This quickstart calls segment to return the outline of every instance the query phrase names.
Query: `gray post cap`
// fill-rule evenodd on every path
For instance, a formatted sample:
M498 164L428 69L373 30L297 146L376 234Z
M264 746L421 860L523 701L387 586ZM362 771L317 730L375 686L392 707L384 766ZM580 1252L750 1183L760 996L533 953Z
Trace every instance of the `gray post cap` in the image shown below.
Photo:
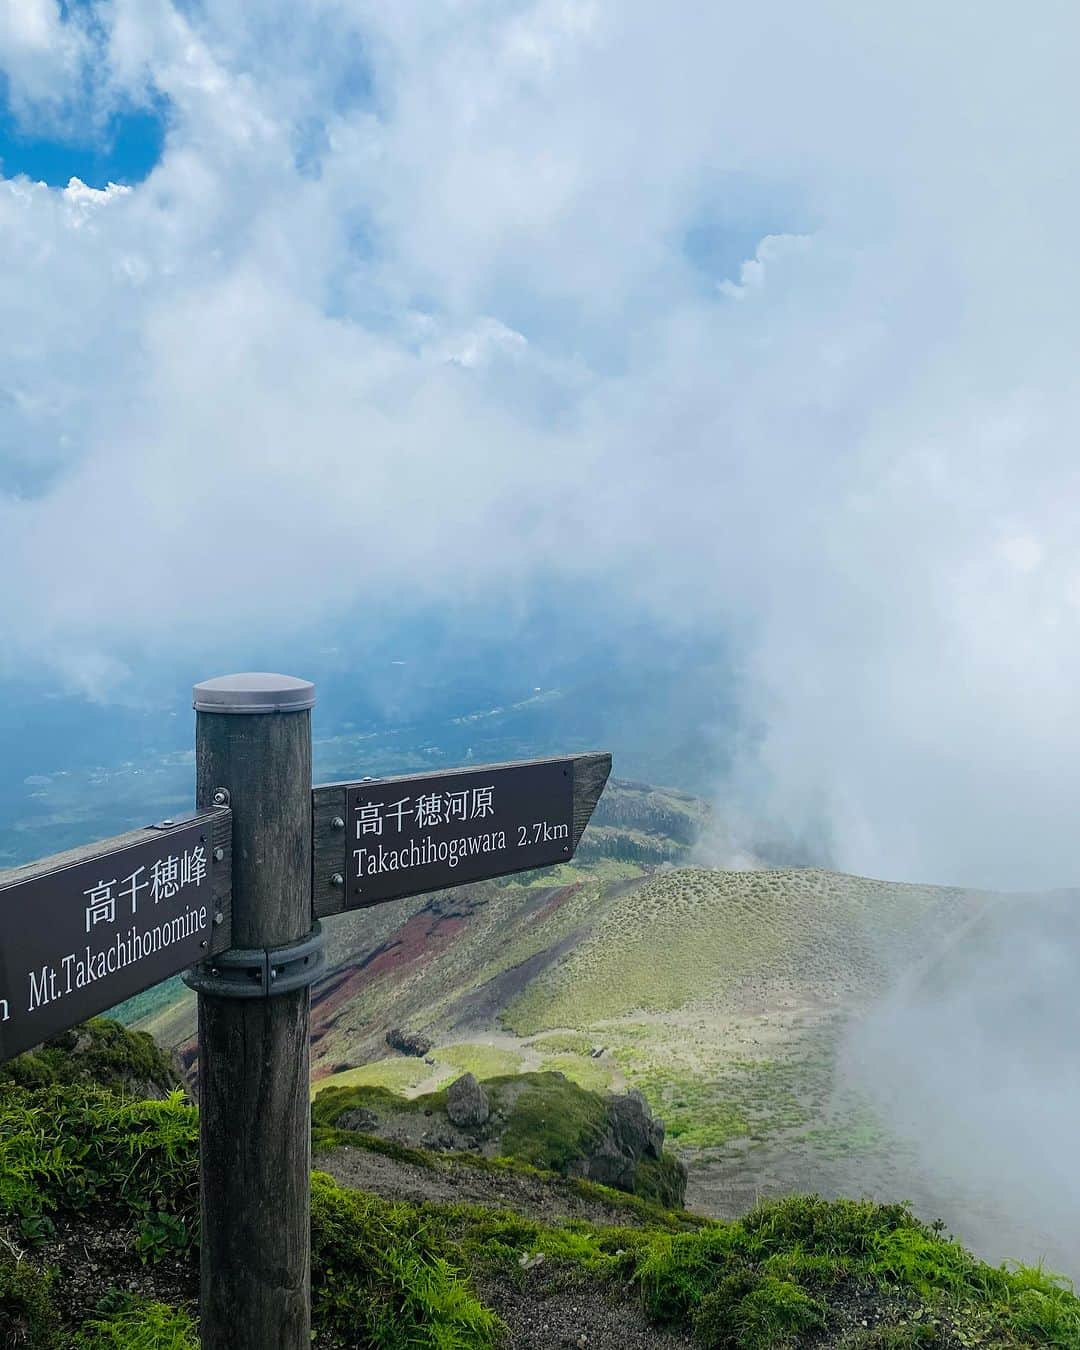
M270 673L256 672L218 677L196 684L193 691L193 706L198 711L222 714L254 714L296 712L312 708L315 701L315 688L312 682L293 677Z

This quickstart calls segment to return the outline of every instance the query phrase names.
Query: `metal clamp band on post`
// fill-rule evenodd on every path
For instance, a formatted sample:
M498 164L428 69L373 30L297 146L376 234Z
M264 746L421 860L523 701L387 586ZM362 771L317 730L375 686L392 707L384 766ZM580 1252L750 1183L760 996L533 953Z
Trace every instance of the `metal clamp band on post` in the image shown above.
M286 946L273 949L230 949L184 973L183 982L196 992L221 997L248 999L263 998L294 991L311 985L325 970L324 939L321 924L316 920L308 936Z

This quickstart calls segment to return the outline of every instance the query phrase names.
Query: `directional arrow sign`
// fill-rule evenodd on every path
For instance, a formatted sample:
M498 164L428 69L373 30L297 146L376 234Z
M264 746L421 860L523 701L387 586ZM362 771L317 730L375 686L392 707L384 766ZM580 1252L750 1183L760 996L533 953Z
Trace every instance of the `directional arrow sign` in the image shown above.
M133 832L0 874L0 1063L81 1021L113 1006L230 945L231 849L231 813L225 809Z
M611 755L602 753L467 768L416 777L372 779L321 786L313 791L314 852L313 896L316 916L322 917L407 896L562 862L571 858L610 773Z

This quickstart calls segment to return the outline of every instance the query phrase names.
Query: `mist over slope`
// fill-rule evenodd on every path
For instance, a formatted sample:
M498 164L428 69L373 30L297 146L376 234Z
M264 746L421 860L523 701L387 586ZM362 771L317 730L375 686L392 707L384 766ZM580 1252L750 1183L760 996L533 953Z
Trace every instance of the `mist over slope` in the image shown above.
M1067 1186L1051 1208L1040 1197L1072 1157L1066 1143L1075 1116L1067 1071L1073 1015L1051 1026L1068 991L1074 951L1035 944L1029 961L1013 945L1019 919L1043 937L1073 922L1072 896L1015 896L874 880L807 868L727 870L690 865L699 835L713 829L705 805L688 794L615 779L571 866L384 905L328 923L330 973L313 991L313 1087L367 1085L413 1094L435 1091L466 1070L483 1076L555 1070L590 1088L643 1090L690 1169L689 1202L709 1213L734 1216L762 1197L802 1191L911 1200L926 1219L942 1218L964 1239L996 1259L1049 1257L1051 1264L1080 1273L1080 1235L1068 1213ZM194 1000L186 996L151 1011L141 1022L194 1068ZM385 1035L399 1027L431 1041L427 1056L407 1057L389 1050Z
M842 1073L868 1095L932 1180L975 1196L991 1187L997 1208L1036 1219L1048 1263L1080 1276L1080 1175L1076 1155L1076 1131L1080 1113L1078 971L1080 967L1080 891L996 897L940 951L931 952L899 981L865 1019L850 1028L843 1050ZM975 1210L968 1218L968 1237L996 1257L1016 1256L991 1216Z

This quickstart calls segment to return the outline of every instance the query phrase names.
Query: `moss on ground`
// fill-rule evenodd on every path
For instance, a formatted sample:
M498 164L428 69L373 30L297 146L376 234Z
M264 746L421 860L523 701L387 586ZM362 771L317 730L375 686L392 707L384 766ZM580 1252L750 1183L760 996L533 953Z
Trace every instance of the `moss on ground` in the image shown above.
M26 1259L17 1261L9 1256L0 1259L0 1345L9 1350L55 1350L60 1346L60 1320L51 1297L51 1275Z
M168 1059L148 1034L128 1029L115 1020L99 1017L65 1031L33 1050L24 1053L0 1065L0 1083L11 1083L30 1088L58 1084L79 1083L128 1091L144 1097L149 1090L156 1089L163 1095L180 1086L179 1080Z
M594 1153L608 1121L607 1095L592 1091L555 1072L532 1072L487 1078L483 1083L493 1114L504 1121L498 1139L499 1156L541 1171L569 1176L577 1164ZM348 1111L367 1110L384 1122L402 1114L430 1113L445 1110L446 1092L403 1098L381 1088L360 1086L352 1088L331 1088L319 1094L312 1106L313 1142L321 1149L352 1141L338 1124ZM676 1160L667 1153L661 1160L643 1159L637 1165L635 1192L648 1201L666 1207L679 1203L684 1189ZM384 1139L374 1150L425 1166L421 1151Z
M312 1124L323 1128L336 1126L340 1117L348 1110L368 1110L381 1117L400 1113L413 1114L427 1109L445 1110L446 1092L442 1090L437 1092L414 1097L406 1097L380 1085L357 1084L352 1086L331 1085L319 1092L312 1103Z
M612 1227L573 1221L551 1225L485 1206L401 1204L342 1188L323 1174L313 1177L312 1231L314 1320L323 1344L386 1350L495 1350L502 1334L498 1318L478 1297L473 1278L499 1279L510 1292L526 1277L522 1263L543 1252L546 1272L564 1271L636 1298L651 1323L692 1331L699 1347L778 1350L818 1333L847 1350L1080 1347L1080 1302L1064 1282L1038 1269L989 1267L902 1206L794 1197L761 1205L736 1223L702 1223L688 1232L650 1221L645 1207L640 1228ZM197 1175L195 1111L180 1101L129 1103L101 1090L55 1086L33 1091L10 1086L0 1097L0 1225L21 1237L27 1253L0 1265L0 1323L11 1345L47 1350L190 1350L194 1343L189 1315L140 1291L115 1298L76 1326L60 1327L55 1296L66 1275L62 1265L51 1279L33 1255L72 1211L97 1213L102 1224L115 1226L127 1214L191 1215ZM198 1280L193 1250L186 1257L192 1292ZM548 1093L533 1111L566 1099ZM132 1283L145 1267L132 1253ZM549 1117L529 1112L548 1135ZM586 1114L575 1128L591 1128Z
M543 1169L563 1173L591 1151L601 1136L606 1118L606 1103L598 1095L584 1090L558 1074L541 1072L522 1076L516 1079L497 1078L484 1083L494 1110L506 1112L506 1122L500 1142L499 1152Z

